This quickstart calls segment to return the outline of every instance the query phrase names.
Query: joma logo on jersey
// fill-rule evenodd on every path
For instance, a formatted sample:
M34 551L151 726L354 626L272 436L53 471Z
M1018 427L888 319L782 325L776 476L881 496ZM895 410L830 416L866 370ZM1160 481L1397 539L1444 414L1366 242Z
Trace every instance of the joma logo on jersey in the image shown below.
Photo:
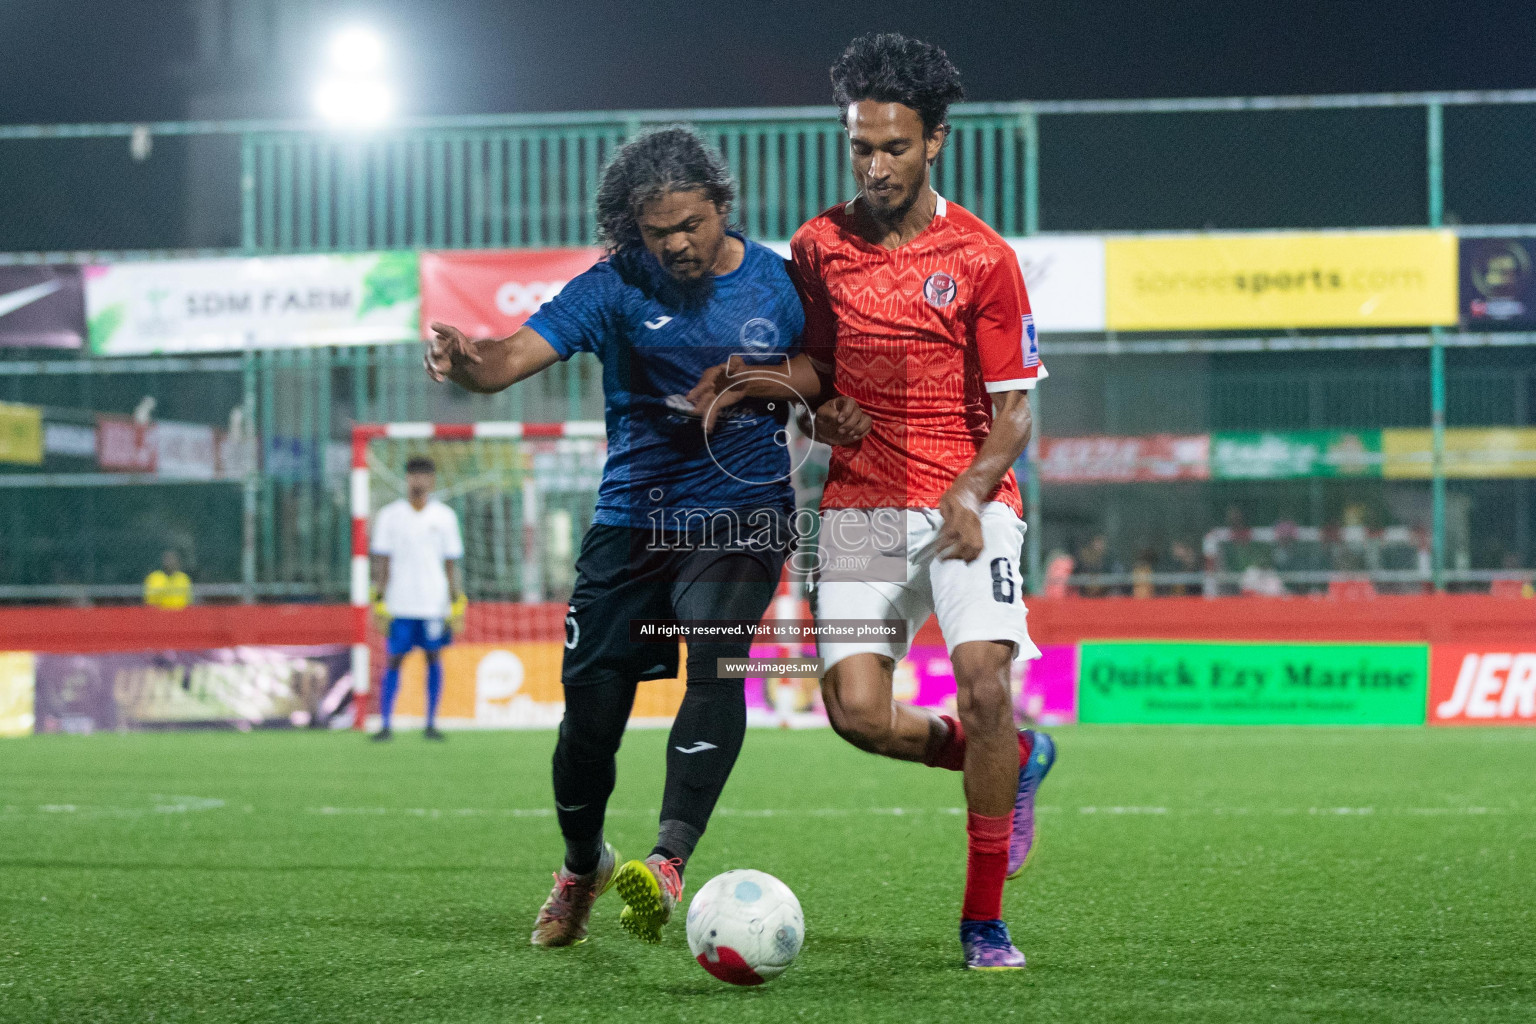
M1450 694L1444 693L1451 663L1443 662L1436 666L1443 672L1431 692L1431 722L1490 722L1519 719L1536 721L1536 652L1492 652L1468 651L1462 656Z
M931 275L923 282L923 297L932 305L937 308L942 308L951 304L957 296L957 285L955 279L946 272L940 271Z

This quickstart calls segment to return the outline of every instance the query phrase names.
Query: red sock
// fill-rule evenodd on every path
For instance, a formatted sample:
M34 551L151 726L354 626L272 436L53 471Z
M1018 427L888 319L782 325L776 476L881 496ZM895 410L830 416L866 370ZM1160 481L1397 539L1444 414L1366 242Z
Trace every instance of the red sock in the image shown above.
M969 813L967 822L968 852L967 874L962 915L962 920L999 920L1002 915L1002 897L1007 865L1013 813L998 818Z
M1018 737L1020 756L1020 766L1022 767L1028 762L1032 747L1029 733L1021 729L1018 733Z
M949 732L939 749L924 763L929 766L942 768L953 771L963 771L966 745L963 727L958 719L945 715L939 715L940 719L947 725Z

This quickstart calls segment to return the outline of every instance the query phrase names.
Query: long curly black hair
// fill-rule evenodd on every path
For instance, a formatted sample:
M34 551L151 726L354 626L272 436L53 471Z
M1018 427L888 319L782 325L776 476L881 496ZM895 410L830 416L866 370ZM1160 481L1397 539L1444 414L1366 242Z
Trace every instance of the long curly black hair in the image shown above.
M942 49L934 45L893 33L870 33L853 40L830 70L834 101L840 107L842 121L846 126L848 106L862 100L900 103L916 111L921 118L926 136L947 127L948 106L965 98L959 72Z
M597 227L600 240L612 254L644 245L636 218L645 203L668 192L698 190L727 212L736 198L736 185L721 155L701 139L691 128L679 125L649 130L622 146L606 167L596 198Z

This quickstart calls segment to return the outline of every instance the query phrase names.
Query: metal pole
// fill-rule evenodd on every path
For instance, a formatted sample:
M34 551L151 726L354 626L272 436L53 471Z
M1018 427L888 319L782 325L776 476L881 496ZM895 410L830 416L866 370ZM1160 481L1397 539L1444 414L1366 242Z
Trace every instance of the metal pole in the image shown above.
M1031 395L1033 426L1027 450L1028 473L1026 482L1027 520L1026 544L1029 567L1029 588L1032 595L1043 593L1044 568L1041 541L1043 518L1039 470L1039 451L1041 431L1040 391L1037 387ZM1039 151L1038 116L1032 108L1019 115L1023 140L1024 231L1027 236L1039 232Z
M257 380L255 354L248 346L242 357L242 427L249 444L244 448L246 460L242 492L242 538L241 573L244 603L255 602L258 469L259 462L256 443ZM247 254L254 253L257 245L256 230L255 185L256 157L254 140L248 133L241 137L241 161L242 249Z
M242 451L245 460L242 494L242 540L241 573L243 588L242 601L248 604L255 603L258 475L258 461L256 447L256 427L257 379L255 353L248 347L242 358L243 392L241 425L243 437L231 440L230 449Z
M1029 568L1028 581L1030 593L1037 596L1043 592L1044 568L1042 562L1041 532L1043 527L1041 492L1039 477L1040 417L1040 390L1037 386L1030 395L1033 427L1026 452L1027 472L1026 487L1027 517L1026 545Z
M1432 480L1432 583L1437 592L1445 590L1446 546L1445 410L1445 353L1442 327L1431 327L1430 376L1431 380ZM1436 102L1427 104L1427 174L1429 227L1439 228L1443 223L1444 194L1443 185L1443 106Z
M1023 137L1024 161L1023 170L1024 192L1024 233L1029 236L1039 232L1039 149L1038 116L1032 108L1020 114L1020 123Z
M256 232L256 210L255 201L256 165L255 144L253 138L248 134L241 137L241 177L240 182L242 209L242 249L248 254L254 253L257 245Z

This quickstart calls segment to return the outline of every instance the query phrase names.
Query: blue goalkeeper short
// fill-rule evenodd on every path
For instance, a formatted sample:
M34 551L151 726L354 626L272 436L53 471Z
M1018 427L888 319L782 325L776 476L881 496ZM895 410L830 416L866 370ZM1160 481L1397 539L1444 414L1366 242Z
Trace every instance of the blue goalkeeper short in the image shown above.
M444 619L420 619L396 618L391 620L386 646L389 657L401 657L418 647L428 652L436 652L451 642L452 633Z

